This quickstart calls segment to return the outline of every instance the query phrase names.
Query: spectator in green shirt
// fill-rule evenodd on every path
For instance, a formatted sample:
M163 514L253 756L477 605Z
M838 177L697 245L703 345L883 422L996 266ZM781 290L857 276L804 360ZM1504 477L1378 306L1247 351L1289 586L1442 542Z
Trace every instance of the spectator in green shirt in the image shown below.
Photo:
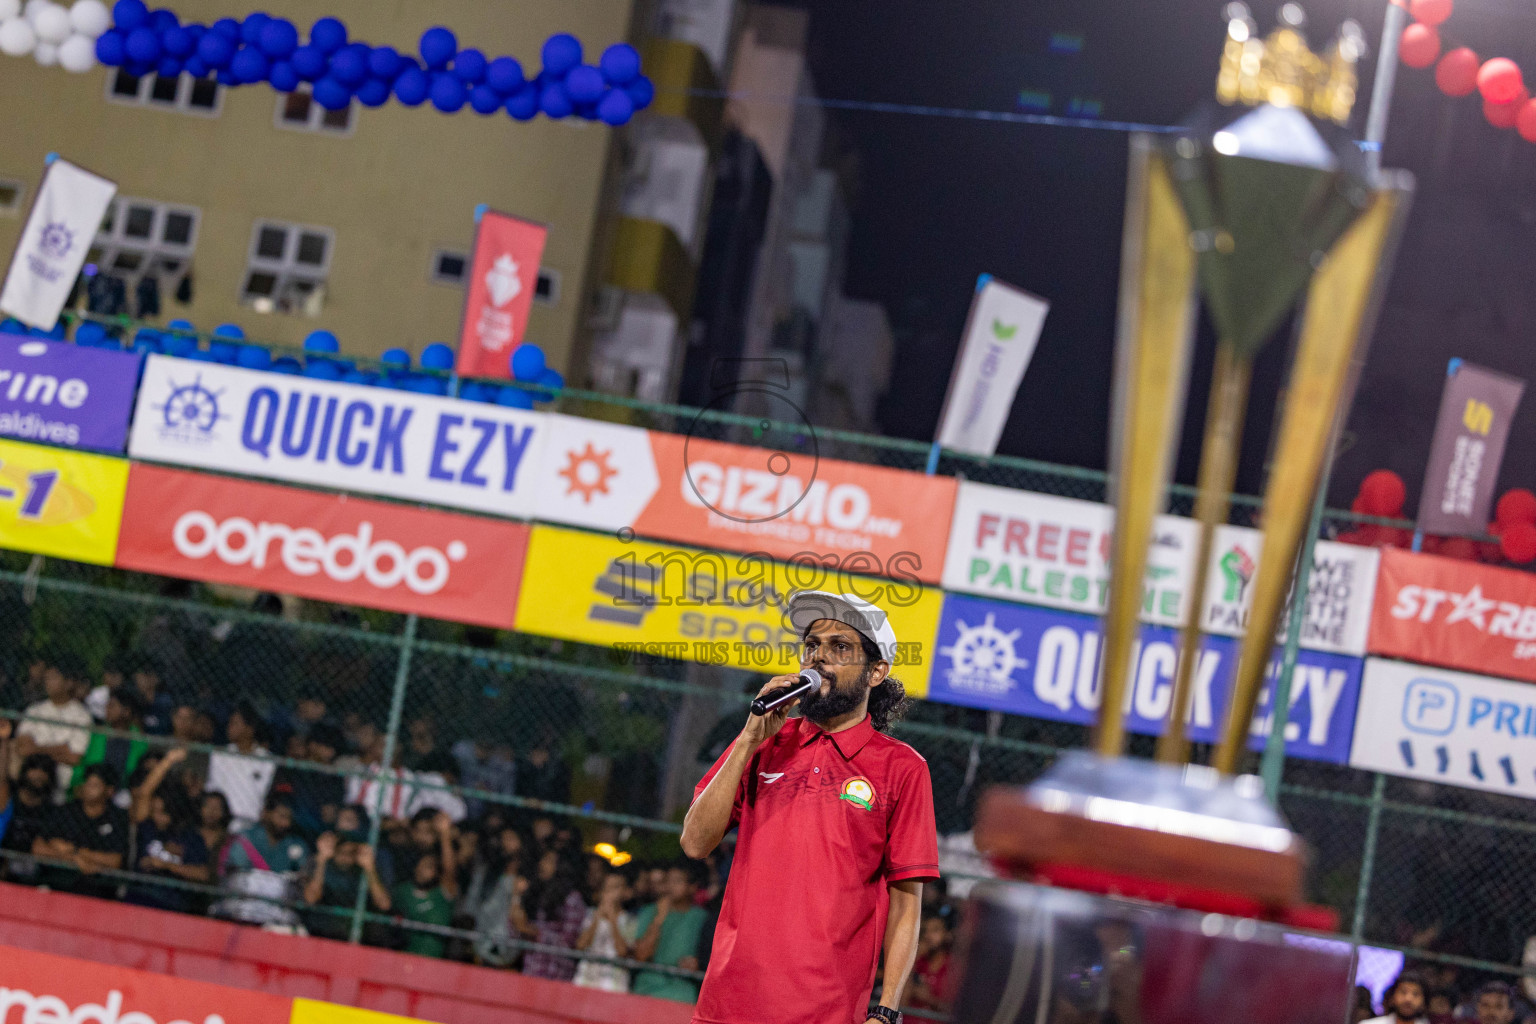
M105 764L111 767L120 779L129 780L147 751L147 744L141 740L93 732L83 755L75 767L71 783L71 791L83 781L85 769L93 764ZM126 686L120 686L110 691L105 708L105 724L108 728L124 733L141 734L143 702L137 692Z
M390 895L394 912L408 922L449 927L453 918L454 905L458 897L457 868L452 822L446 813L440 811L432 823L438 837L439 852L423 854L416 862L411 881L398 883ZM447 940L441 935L419 930L408 930L405 951L425 956L443 957Z
M304 901L312 906L344 911L347 915L315 913L306 916L306 925L312 935L345 941L350 933L350 914L355 907L360 886L366 885L369 895L368 911L376 913L389 913L392 907L390 895L376 868L373 848L367 845L365 835L355 832L325 832L317 838L315 865L303 892ZM364 941L377 946L385 935L378 924L370 922L364 926Z
M694 902L703 880L699 877L702 865L695 862L683 862L668 868L663 894L659 900L642 908L637 915L635 929L638 936L631 953L636 960L691 970L698 970L697 950L700 934L706 922L706 912ZM684 1002L696 1002L699 988L695 980L656 972L640 972L634 980L632 992Z

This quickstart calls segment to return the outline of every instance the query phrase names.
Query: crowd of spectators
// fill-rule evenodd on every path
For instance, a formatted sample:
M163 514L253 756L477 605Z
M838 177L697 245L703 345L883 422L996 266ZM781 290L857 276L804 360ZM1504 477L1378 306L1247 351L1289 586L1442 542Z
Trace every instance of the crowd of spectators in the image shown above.
M1384 992L1379 1014L1374 1004L1371 991L1363 986L1356 989L1350 1024L1490 1024L1536 1024L1536 993L1497 979L1472 982L1462 978L1460 969L1452 965L1435 963L1404 971Z
M463 740L444 748L433 721L410 719L388 767L383 730L359 716L336 716L318 695L263 714L246 702L222 714L169 700L150 661L114 662L102 679L89 679L80 663L61 653L38 660L27 677L35 696L18 722L0 717L0 879L341 940L350 939L358 904L365 908L361 942L500 968L591 987L693 1002L697 978L640 964L697 972L707 965L729 865L728 848L707 860L615 863L592 848L604 835L583 837L573 823L553 814L522 811L472 792L569 803L572 774L549 738L535 741L520 758L509 746ZM930 886L910 1005L941 1010L952 917L940 886Z

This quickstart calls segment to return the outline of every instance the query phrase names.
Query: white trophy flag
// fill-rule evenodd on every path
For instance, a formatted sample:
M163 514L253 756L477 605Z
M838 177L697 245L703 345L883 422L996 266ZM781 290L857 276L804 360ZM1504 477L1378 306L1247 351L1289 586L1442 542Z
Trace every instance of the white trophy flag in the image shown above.
M54 159L47 169L0 294L0 310L38 329L51 329L57 322L117 188L116 184L59 159Z
M1019 386L1035 350L1050 305L1047 301L983 275L974 299L934 441L945 448L985 456L994 455Z

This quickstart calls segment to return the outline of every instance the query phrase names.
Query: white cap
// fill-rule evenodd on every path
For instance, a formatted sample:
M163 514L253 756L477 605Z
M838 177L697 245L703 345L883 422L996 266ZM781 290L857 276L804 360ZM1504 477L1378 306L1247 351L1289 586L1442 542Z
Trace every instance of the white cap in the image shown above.
M834 620L849 626L876 645L884 659L894 663L897 649L897 639L886 612L855 594L836 594L824 591L799 591L791 596L788 606L789 621L801 637L815 621L826 619Z

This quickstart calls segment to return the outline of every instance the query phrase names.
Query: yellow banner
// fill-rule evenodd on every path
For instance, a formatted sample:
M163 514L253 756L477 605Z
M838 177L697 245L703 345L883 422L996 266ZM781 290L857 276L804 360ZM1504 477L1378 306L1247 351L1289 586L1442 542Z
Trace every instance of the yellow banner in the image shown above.
M95 564L111 565L116 553L129 467L127 460L0 439L0 547Z
M299 997L294 999L289 1024L422 1024L415 1019L354 1007L318 1001Z
M778 674L798 668L797 641L785 611L789 596L800 589L857 594L886 612L899 644L893 672L913 697L926 696L942 599L941 589L916 581L879 579L843 570L835 561L782 563L752 556L662 545L546 526L533 527L516 619L516 630L612 647L617 659L645 655L720 664Z

